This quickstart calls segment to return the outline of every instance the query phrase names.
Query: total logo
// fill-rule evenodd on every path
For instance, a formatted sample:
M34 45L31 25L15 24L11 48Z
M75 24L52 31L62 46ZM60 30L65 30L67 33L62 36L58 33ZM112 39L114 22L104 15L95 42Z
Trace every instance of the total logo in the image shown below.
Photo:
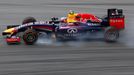
M123 20L110 20L110 22L115 22L113 23L119 22L123 22Z

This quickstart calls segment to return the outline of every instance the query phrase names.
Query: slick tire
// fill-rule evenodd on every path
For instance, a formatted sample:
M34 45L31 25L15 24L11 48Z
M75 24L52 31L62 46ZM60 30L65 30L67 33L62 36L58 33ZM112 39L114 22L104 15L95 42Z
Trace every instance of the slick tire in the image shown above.
M38 35L36 31L31 29L29 29L25 31L23 35L23 39L26 45L33 45L37 40L38 39Z
M108 29L107 27L104 34L104 38L106 42L116 42L118 40L119 36L119 30L115 29L117 28L112 27L108 27Z
M23 20L22 24L25 24L33 22L33 23L37 21L36 20L34 17L27 17Z

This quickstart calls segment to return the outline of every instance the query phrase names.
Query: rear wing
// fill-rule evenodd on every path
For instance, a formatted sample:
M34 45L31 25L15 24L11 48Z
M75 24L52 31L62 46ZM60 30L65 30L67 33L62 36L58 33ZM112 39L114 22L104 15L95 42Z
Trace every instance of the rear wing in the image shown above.
M120 30L125 28L125 16L123 14L123 10L121 9L108 9L108 19L109 25L116 28Z

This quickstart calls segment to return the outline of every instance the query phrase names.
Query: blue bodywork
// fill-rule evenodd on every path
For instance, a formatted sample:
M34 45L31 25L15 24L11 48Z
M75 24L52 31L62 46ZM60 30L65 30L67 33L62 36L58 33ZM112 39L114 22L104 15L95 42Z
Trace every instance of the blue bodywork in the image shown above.
M61 25L57 27L55 32L57 36L57 37L66 39L75 38L79 37L84 36L90 33L95 33L99 31L99 32L104 30L104 26L103 28L100 23L84 23L78 22L76 23L72 23L71 25L67 24L63 24L63 26L61 23Z

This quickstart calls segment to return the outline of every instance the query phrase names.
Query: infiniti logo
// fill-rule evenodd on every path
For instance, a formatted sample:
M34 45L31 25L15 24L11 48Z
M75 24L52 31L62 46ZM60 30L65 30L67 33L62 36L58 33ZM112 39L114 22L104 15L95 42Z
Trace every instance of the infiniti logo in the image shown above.
M66 31L71 34L76 33L79 31L75 28L71 28Z

